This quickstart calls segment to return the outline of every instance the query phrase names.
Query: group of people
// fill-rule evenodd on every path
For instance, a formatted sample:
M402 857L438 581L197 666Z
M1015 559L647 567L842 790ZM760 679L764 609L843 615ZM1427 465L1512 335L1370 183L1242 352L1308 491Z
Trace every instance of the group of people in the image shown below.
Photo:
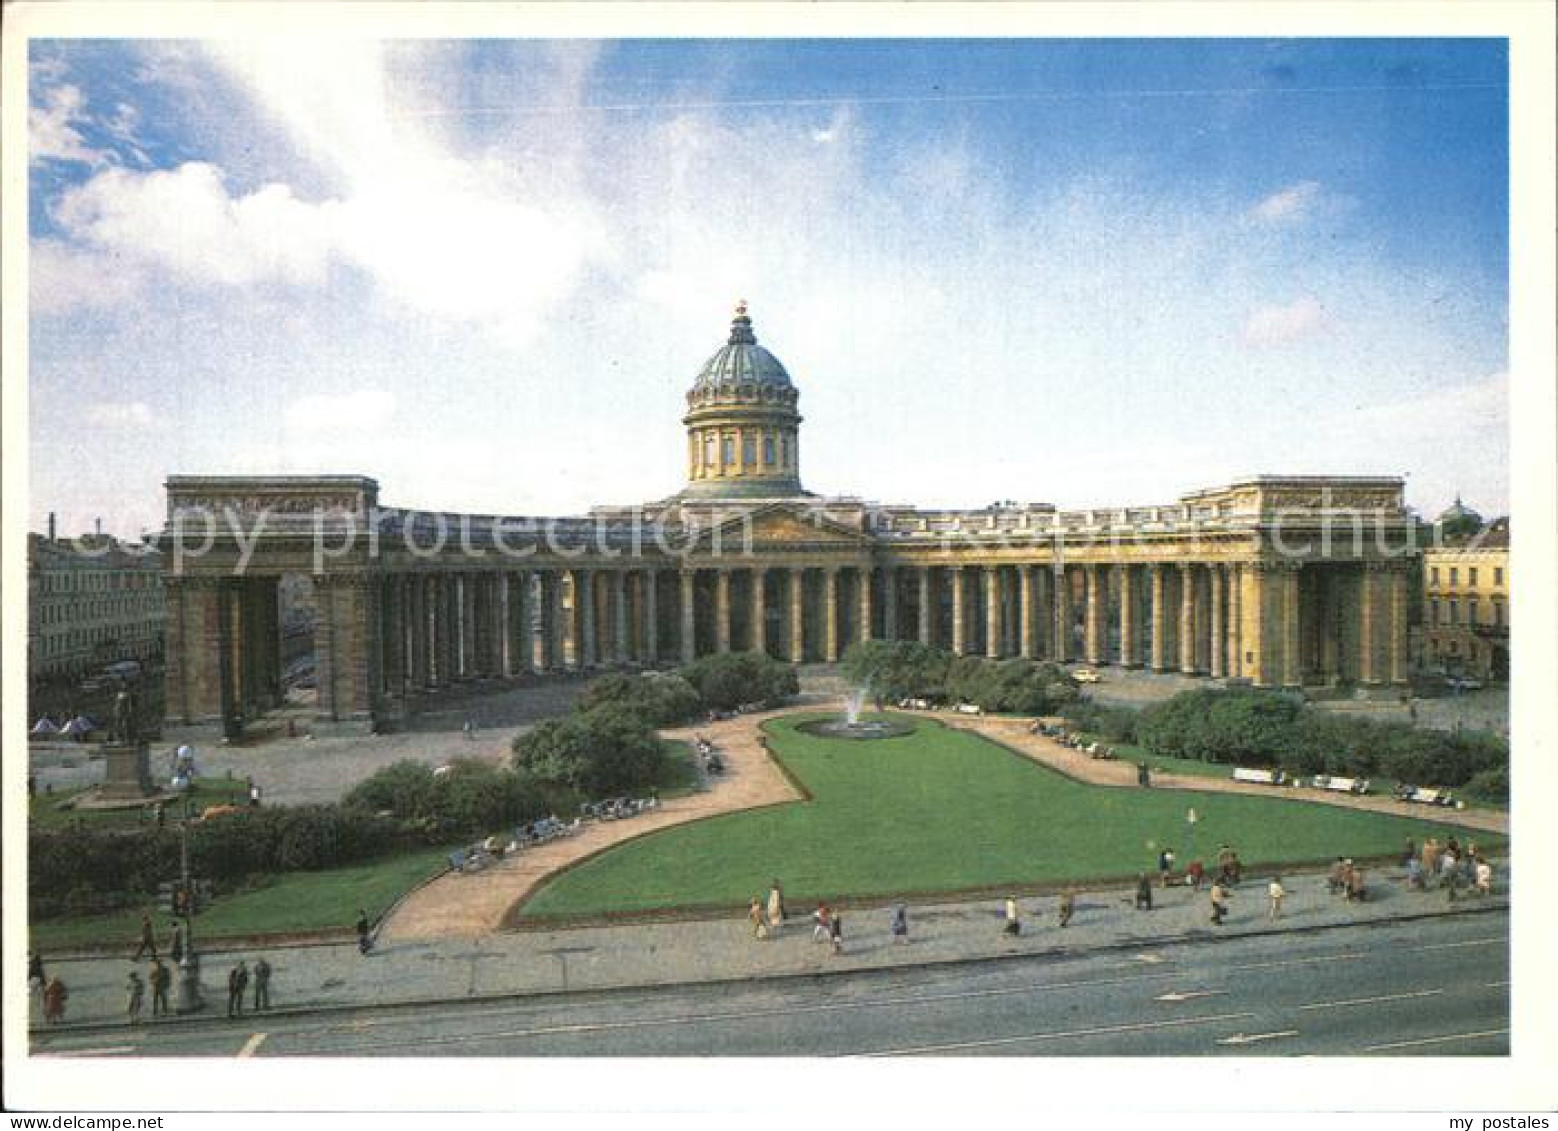
M775 878L765 898L755 896L750 902L748 916L755 939L769 939L775 936L784 925L788 916L781 883ZM812 942L830 945L834 954L839 955L844 953L844 922L842 912L821 900L812 914L813 927ZM906 906L901 902L893 906L889 920L889 932L895 944L908 944L909 924Z
M55 1025L63 1022L69 992L64 982L57 975L51 978L45 972L41 955L32 951L29 955L28 979L29 989L41 998L44 1021L48 1025Z
M1351 859L1339 857L1333 862L1328 878L1328 891L1334 895L1343 895L1348 902L1363 902L1367 897L1367 889L1365 881L1364 870Z
M1463 845L1453 834L1441 845L1437 838L1427 838L1419 851L1413 841L1408 840L1403 860L1407 873L1408 886L1415 890L1425 890L1437 884L1446 891L1448 899L1454 900L1464 886L1481 895L1487 895L1492 891L1493 867L1473 841Z
M228 974L227 1018L240 1018L243 1013L245 994L251 982L250 971L241 958ZM256 1013L270 1009L269 985L273 969L263 955L255 960L252 977L253 991L253 1009Z

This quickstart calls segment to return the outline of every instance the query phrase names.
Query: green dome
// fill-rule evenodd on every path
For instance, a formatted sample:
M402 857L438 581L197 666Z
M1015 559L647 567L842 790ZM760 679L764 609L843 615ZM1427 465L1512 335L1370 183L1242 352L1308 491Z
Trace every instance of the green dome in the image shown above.
M727 343L704 364L694 383L694 390L713 386L751 384L793 387L784 365L771 353L758 344L744 303L738 306Z

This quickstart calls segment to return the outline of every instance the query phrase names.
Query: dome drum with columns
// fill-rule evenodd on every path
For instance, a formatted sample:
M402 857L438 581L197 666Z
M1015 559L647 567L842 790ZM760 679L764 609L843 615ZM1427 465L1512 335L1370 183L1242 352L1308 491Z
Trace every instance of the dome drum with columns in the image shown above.
M745 302L738 305L727 344L706 361L687 396L688 483L681 497L696 500L800 497L798 426L802 419L796 408L799 395L781 361L757 343Z

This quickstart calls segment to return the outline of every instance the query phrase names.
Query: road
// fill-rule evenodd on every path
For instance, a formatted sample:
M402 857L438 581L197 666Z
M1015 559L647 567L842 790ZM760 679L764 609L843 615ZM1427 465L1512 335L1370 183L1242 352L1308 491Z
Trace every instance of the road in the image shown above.
M679 987L421 1007L369 1009L45 1037L35 1041L34 1054L69 1056L769 1056L970 1056L1507 1055L1509 1048L1508 914L1500 911L1445 919L1051 956L719 986Z

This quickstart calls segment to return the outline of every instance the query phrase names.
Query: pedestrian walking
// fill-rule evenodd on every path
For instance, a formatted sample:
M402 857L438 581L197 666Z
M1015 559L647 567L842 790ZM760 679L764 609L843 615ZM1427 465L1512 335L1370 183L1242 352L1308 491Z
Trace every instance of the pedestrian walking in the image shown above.
M1061 895L1059 905L1059 926L1064 929L1073 917L1075 908L1075 895L1071 889L1066 889Z
M41 993L47 982L42 957L38 952L29 952L28 973L28 984L30 992Z
M371 930L369 921L365 910L360 909L355 928L358 940L358 947L360 954L367 956L372 946Z
M129 1025L139 1025L144 1001L145 985L139 973L133 970L128 974L127 995L127 1010Z
M1144 788L1150 788L1150 770L1147 763L1142 762L1137 765L1137 778L1138 786Z
M785 918L785 908L782 889L780 882L777 878L772 882L767 901L767 912L770 929L776 933L782 925Z
M768 938L769 929L762 902L757 896L750 901L748 917L752 925L754 938L759 940Z
M269 991L269 985L272 969L263 955L256 959L253 970L254 984L254 1010L258 1012L268 1010L270 1006Z
M149 914L143 914L141 918L140 937L139 946L131 961L139 961L144 955L149 953L154 959L157 955L153 926Z
M1286 893L1280 876L1276 876L1269 882L1267 891L1269 904L1268 917L1273 920L1280 918L1281 914L1282 903Z
M1153 905L1152 889L1149 877L1146 872L1141 872L1138 877L1135 894L1134 905L1136 910L1151 910Z
M65 983L56 975L48 981L43 992L44 1021L47 1025L56 1025L62 1023L69 994Z
M1160 852L1157 865L1160 879L1160 886L1165 889L1168 887L1170 878L1176 857L1173 849L1169 847Z
M171 981L171 974L167 966L160 961L154 959L149 979L153 998L153 1017L164 1016L169 1013L168 992Z
M240 959L236 966L229 972L228 985L227 1015L229 1019L242 1016L244 994L249 983L249 974L244 961Z
M1423 890L1425 885L1420 860L1414 855L1407 863L1407 883L1410 890Z
M1004 934L1017 937L1021 932L1021 924L1020 913L1017 902L1014 897L1008 897L1005 902L1004 917Z
M175 965L181 964L184 956L184 945L181 925L176 922L172 925L172 932L170 938L169 952L171 960Z
M1211 922L1215 925L1222 925L1227 913L1228 892L1220 878L1212 884L1209 894L1211 913Z
M1485 859L1478 858L1475 867L1475 890L1478 895L1485 896L1490 894L1493 878L1493 868Z
M1366 896L1366 889L1364 871L1350 860L1346 861L1347 869L1347 881L1346 895L1348 902L1362 902Z
M830 938L834 955L842 955L844 947L843 920L841 913L835 912L832 916L830 922Z
M819 902L817 909L813 913L814 922L813 943L820 943L829 941L831 934L830 924L831 920L831 912L826 902Z
M890 930L896 944L908 944L908 926L906 908L901 902L893 910L890 923Z
M1187 869L1187 879L1194 891L1198 892L1204 880L1205 874L1204 864L1199 858L1192 861Z
M1329 873L1327 882L1328 890L1331 894L1345 894L1347 887L1347 879L1348 863L1343 857L1337 857L1334 862Z
M1402 858L1402 863L1404 867L1409 867L1411 862L1418 857L1418 849L1413 839L1409 838L1406 842L1404 854Z

